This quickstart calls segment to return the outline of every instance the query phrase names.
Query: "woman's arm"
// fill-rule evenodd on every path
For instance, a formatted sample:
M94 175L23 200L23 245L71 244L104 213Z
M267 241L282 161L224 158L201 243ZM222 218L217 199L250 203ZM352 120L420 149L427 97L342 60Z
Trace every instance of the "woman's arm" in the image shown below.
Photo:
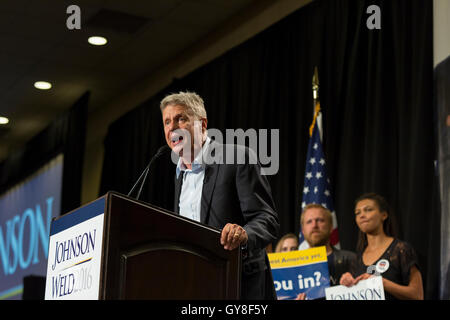
M416 266L412 266L410 272L410 280L407 286L400 285L384 278L382 279L383 283L384 289L395 297L399 299L408 300L423 300L424 298L422 279L420 271L418 270Z

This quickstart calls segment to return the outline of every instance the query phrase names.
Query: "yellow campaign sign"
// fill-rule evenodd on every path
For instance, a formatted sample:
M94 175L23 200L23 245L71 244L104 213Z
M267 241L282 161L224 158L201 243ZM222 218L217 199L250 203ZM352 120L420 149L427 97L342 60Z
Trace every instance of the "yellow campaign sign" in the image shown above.
M316 247L304 250L275 253L268 254L269 261L272 269L274 269L290 267L307 265L316 263L327 262L326 246L322 246L320 247Z
M286 300L295 299L299 293L305 293L307 299L317 299L325 296L325 290L330 284L326 247L322 246L304 250L269 254L269 259L276 293L279 300Z

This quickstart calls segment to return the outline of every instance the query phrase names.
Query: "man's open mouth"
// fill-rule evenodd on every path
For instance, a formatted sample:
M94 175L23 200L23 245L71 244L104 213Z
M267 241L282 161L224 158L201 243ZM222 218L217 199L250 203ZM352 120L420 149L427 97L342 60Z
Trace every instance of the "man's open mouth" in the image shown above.
M173 146L175 146L179 144L183 140L183 136L174 134L173 136L172 134L171 141Z

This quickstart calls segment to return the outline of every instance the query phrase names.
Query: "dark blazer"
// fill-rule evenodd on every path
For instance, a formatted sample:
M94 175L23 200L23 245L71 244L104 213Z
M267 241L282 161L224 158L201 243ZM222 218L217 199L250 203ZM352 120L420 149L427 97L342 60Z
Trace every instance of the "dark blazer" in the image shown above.
M256 156L247 148L235 145L222 145L212 141L204 153L205 173L202 192L200 222L217 228L221 229L228 223L238 224L246 230L248 236L248 240L243 260L242 288L241 295L243 299L267 299L276 298L269 262L265 250L266 246L277 239L279 228L278 216L275 210L275 206L272 198L270 186L267 179L260 171L261 167L256 163ZM174 210L179 214L179 200L183 178L181 173L177 180L175 176L175 197ZM234 163L224 162L233 153Z
M347 272L351 272L353 266L357 259L357 255L353 252L345 250L341 250L334 247L332 249L334 255L333 266L329 265L330 277L330 285L332 286L339 285L340 279L343 274Z

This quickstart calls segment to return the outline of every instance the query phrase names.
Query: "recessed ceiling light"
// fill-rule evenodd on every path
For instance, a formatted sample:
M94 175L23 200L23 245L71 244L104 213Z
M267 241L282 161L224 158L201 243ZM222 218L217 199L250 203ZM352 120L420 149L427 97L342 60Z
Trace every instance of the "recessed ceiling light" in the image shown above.
M9 123L9 119L5 117L1 117L0 115L0 125Z
M35 88L42 90L47 90L51 88L52 87L51 83L44 81L38 81L34 83Z
M99 46L104 45L107 43L107 39L103 37L99 36L92 36L88 38L88 41L90 44Z

